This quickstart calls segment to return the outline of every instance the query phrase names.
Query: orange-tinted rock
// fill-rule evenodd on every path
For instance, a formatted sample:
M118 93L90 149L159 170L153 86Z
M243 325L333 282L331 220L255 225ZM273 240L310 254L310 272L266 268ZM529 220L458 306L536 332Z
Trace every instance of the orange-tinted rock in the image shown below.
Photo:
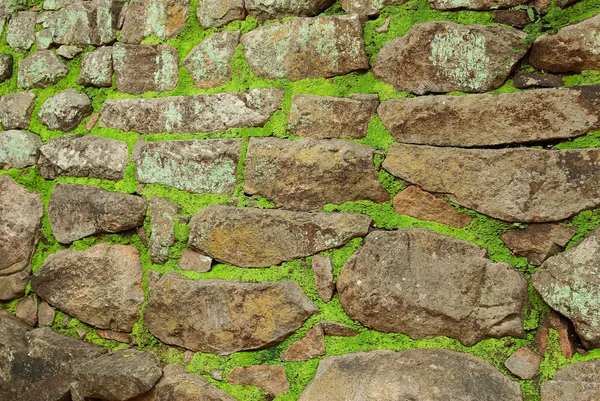
M318 325L314 325L306 334L305 337L291 344L281 355L281 361L294 362L303 361L325 355L324 332L322 328Z
M554 312L549 312L544 318L540 327L536 333L533 344L536 349L541 355L545 354L548 344L548 337L549 329L553 329L557 331L559 335L559 345L562 355L569 360L576 352L577 347L576 338L576 334L572 323L566 318Z
M549 257L558 252L563 250L577 231L576 227L561 226L554 224L533 224L522 230L515 230L502 234L501 238L504 243L511 251L515 255L527 257L529 263L539 266Z

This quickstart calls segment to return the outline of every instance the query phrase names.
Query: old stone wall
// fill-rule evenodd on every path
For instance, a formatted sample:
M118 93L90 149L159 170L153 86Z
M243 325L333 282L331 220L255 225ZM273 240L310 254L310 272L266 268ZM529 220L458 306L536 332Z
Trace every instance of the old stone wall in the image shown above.
M598 401L600 389L600 165L600 5L594 0L117 0L0 0L0 401L356 400Z

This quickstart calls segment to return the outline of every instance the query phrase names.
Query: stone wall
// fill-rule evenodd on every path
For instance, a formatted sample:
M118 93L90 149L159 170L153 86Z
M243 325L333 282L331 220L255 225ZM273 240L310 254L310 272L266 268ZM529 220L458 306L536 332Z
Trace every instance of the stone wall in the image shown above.
M294 0L44 0L0 0L0 297L0 399L13 401L176 400L448 400L535 401L598 400L600 364L600 185L600 7L595 0L549 2L542 0Z

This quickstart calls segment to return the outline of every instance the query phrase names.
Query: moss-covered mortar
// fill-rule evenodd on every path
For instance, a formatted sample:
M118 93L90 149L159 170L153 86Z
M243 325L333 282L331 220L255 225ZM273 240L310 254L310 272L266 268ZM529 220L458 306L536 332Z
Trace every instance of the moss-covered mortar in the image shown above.
M337 296L327 305L318 297L311 266L311 257L263 269L244 269L217 263L209 273L180 272L190 279L220 278L259 281L294 280L322 311L305 322L304 326L280 345L259 351L239 352L227 357L196 353L187 367L240 400L266 399L266 393L256 388L217 381L207 374L214 369L223 369L226 376L233 367L260 364L281 364L279 356L289 344L301 338L312 325L321 320L339 321L361 332L354 338L326 337L327 356L374 349L445 348L466 352L487 360L510 378L517 381L504 367L505 359L522 345L531 346L534 334L548 308L530 284L530 302L525 314L526 339L488 339L468 348L457 341L443 337L426 340L413 340L402 334L386 334L369 330L350 320L344 312ZM159 185L146 185L140 190L143 197L161 196L182 205L181 215L190 218L200 209L210 204L232 204L246 208L251 202L243 193L244 160L249 136L269 136L296 139L285 129L294 94L311 94L329 96L347 96L353 93L377 93L381 100L411 96L375 79L371 73L354 73L330 79L308 79L295 82L257 78L250 72L239 45L232 60L233 78L218 87L204 90L196 89L186 68L180 68L179 84L173 91L161 93L146 92L140 97L155 97L241 91L254 88L277 87L284 89L286 94L281 111L276 112L263 128L232 129L218 134L156 134L143 136L148 141L234 137L245 139L238 170L238 185L233 196L193 194ZM527 263L525 258L513 256L498 237L501 233L524 226L517 224L506 224L454 205L457 209L475 218L467 228L460 229L395 214L391 203L380 204L364 201L323 207L325 211L342 211L366 214L372 217L377 227L388 229L413 226L425 228L477 244L487 249L491 260L507 262L530 277L537 268ZM412 0L403 5L387 7L378 18L366 22L364 33L367 54L372 61L385 42L405 33L416 23L432 20L447 20L465 24L493 24L491 13L466 11L442 12L430 10L427 0ZM45 100L66 88L73 88L92 97L94 112L99 112L105 99L135 97L120 93L112 88L89 88L78 85L77 80L83 55L94 49L90 47L68 63L69 74L57 84L45 89L33 89L37 97L30 130L40 135L44 142L65 133L51 130L38 123L37 114ZM177 261L186 245L189 227L175 219L176 244L171 248L169 261L163 266L152 264L147 250L136 232L85 238L72 244L70 248L80 250L102 242L134 245L140 252L144 271L144 289L147 297L147 271L178 272ZM138 190L133 162L126 168L126 178L118 182L81 178L60 178L50 182L41 177L37 167L1 171L29 189L39 192L46 208L56 181L95 185L111 191L134 193ZM564 9L552 6L546 16L526 28L529 42L541 34L600 13L598 0L583 0L572 7ZM560 355L557 333L551 330L549 349L544 357L539 379L520 381L526 401L540 400L539 385L553 376L556 370L574 362L600 357L600 349L583 356L577 353L570 362ZM394 140L376 115L369 125L367 137L355 141L370 146L378 151L375 161L383 185L393 196L405 186L381 168L384 156ZM178 50L181 64L192 48L217 30L201 28L195 16L198 0L191 0L191 15L183 32L176 38L164 42L156 38L146 38L143 43L169 43ZM315 374L320 358L308 361L284 363L291 387L289 392L278 396L276 400L296 400ZM163 362L183 362L183 351L163 344L149 333L143 322L143 308L133 334L139 348L155 350ZM58 312L52 327L61 332L76 337L76 329L83 327L89 330L85 340L114 349L128 345L100 338L93 329L73 318L66 328L62 328L63 313ZM44 216L42 232L43 236L33 257L33 271L40 269L46 256L66 247L57 243L52 234L47 216ZM581 240L600 224L600 209L583 212L562 224L574 226L579 230L569 246ZM6 45L6 28L0 41L0 53L14 54L14 77L0 85L0 95L17 91L17 65L28 53L14 51ZM362 239L355 239L342 248L321 253L332 258L335 278L339 275L342 265L360 245ZM600 147L600 130L553 146L559 149ZM131 153L140 135L136 133L94 128L92 134L125 141ZM585 71L579 74L564 77L567 86L600 84L600 71ZM249 16L245 21L236 21L218 30L240 30L244 34L263 24ZM517 92L510 81L492 93ZM324 15L344 14L338 1ZM253 198L253 206L273 207L266 199ZM390 24L388 33L377 33L374 29L384 24L389 16ZM0 304L0 308L14 312L18 300ZM85 134L87 119L73 132ZM146 234L150 234L149 217L145 223Z

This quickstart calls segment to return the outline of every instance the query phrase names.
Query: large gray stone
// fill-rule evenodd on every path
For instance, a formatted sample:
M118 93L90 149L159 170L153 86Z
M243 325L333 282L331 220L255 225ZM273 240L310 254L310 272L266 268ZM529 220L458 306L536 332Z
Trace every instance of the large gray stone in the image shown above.
M184 29L188 18L190 14L190 0L132 0L124 11L123 19L123 25L121 30L120 41L124 43L138 44L145 38L152 35L164 40L177 37Z
M427 96L408 99L394 99L383 102L379 108L378 113L386 127L398 142L442 146L471 147L546 141L577 137L591 131L600 129L600 86L587 86L576 88L543 89L497 95L483 94L464 96Z
M12 54L0 54L0 84L12 78L13 74L13 58ZM0 18L0 24L2 21ZM0 33L1 35L1 28Z
M492 217L511 222L541 222L560 221L584 210L600 206L600 187L596 184L600 173L600 149L550 150L524 148L504 149L468 149L396 144L391 147L383 167L398 178L417 185L430 192L445 194L454 202Z
M276 88L254 89L247 92L204 95L155 98L111 99L104 102L99 126L127 131L133 131L141 133L183 133L216 132L224 131L230 128L249 127L262 127L274 113L281 108L281 102L284 96L283 90Z
M251 195L257 194L267 198L279 206L297 210L317 210L328 204L341 204L348 201L369 200L380 203L390 201L389 193L383 188L373 162L374 150L368 146L341 140L326 140L302 139L293 141L275 138L251 138L248 147L244 175L244 192Z
M183 62L184 69L188 70L196 87L201 88L209 88L221 85L229 80L232 75L232 69L230 65L232 59L239 42L241 35L240 31L224 31L213 34L192 49Z
M139 318L139 311L145 299L142 284L142 267L138 250L131 246L101 243L84 251L60 250L48 257L41 268L34 273L31 284L34 292L50 304L81 321L99 328L130 332Z
M352 239L366 235L372 220L365 215L346 213L315 213L228 207L217 205L211 205L200 210L191 220L190 227L189 247L218 261L242 267L268 267L287 261L312 255L325 250L342 246Z
M38 163L40 173L45 179L52 179L61 176L100 178L110 180L121 180L125 178L125 170L128 160L128 148L125 142L117 140L90 135L74 134L70 135L64 135L48 141L40 149L40 157Z
M21 11L12 15L12 16L9 22L6 37L6 41L10 47L24 51L28 51L35 41L35 29L37 14L36 12L25 11Z
M91 100L86 94L80 94L74 89L68 88L46 100L38 113L38 118L41 123L51 130L71 131L77 128L83 119L91 115L93 111Z
M26 131L12 130L7 131L0 131L0 169L23 168L31 166L35 164L38 157L38 150L42 144L41 139L38 135Z
M552 380L543 383L541 387L541 401L597 401L600 393L600 384L597 379L600 375L600 360L591 360L593 361L578 362L557 371Z
M531 0L429 0L430 7L435 10L455 10L459 9L476 10L490 10L510 8L524 4L529 2Z
M199 0L197 10L197 18L201 26L206 29L214 27L217 28L226 25L231 22L237 20L243 20L246 16L246 10L244 6L244 0Z
M34 53L21 60L18 67L18 72L17 87L25 89L38 88L42 89L57 83L66 76L69 70L67 66L63 63L53 51L47 50L42 50Z
M0 123L5 130L18 129L28 129L30 125L33 110L35 103L36 95L31 92L20 92L16 93L11 93L0 97Z
M151 142L144 145L136 157L136 177L139 182L146 183L160 184L195 193L213 193L232 194L237 186L237 169L243 143L243 139L207 139L205 140L179 140L173 141Z
M403 36L394 39L386 43L377 55L372 70L375 77L402 90L418 94L455 91L472 92L484 92L498 88L504 83L515 65L528 50L528 45L521 44L527 35L521 31L496 25L465 25L444 21L430 21L415 25Z
M111 87L113 72L112 46L104 46L85 54L83 58L79 75L77 81L79 85L97 87Z
M343 10L350 14L356 14L368 16L374 16L379 15L382 10L386 7L392 5L399 5L403 4L408 0L341 0L341 6Z
M222 280L190 280L178 274L168 272L155 284L150 285L149 305L144 309L144 320L151 333L165 343L179 346L195 351L225 355L238 351L261 349L280 343L297 329L312 315L319 309L309 300L295 282L265 282L259 283Z
M149 253L152 263L159 264L163 264L167 262L169 258L169 253L170 247L174 245L175 241L174 227L175 225L174 220L180 208L178 204L172 202L167 199L153 196L149 203L150 218L151 234L149 244Z
M335 3L335 0L245 0L245 6L248 14L260 20L279 19L290 16L311 17L319 14Z
M143 224L146 214L146 200L141 197L114 192L110 192L94 186L90 186L74 184L67 184L59 182L52 193L48 206L48 216L53 234L57 241L64 244L68 244L74 241L94 234L105 233L116 233L137 227Z
M492 263L487 257L487 251L479 246L423 229L406 228L396 231L378 231L370 233L361 247L345 264L337 281L337 288L343 308L350 317L368 327L383 332L400 332L416 339L444 336L455 338L469 346L489 337L498 338L506 336L523 337L523 313L528 297L526 277L507 263Z
M373 401L385 401L408 400L415 401L443 401L448 400L459 401L522 401L522 393L518 382L512 381L487 362L471 355L443 349L415 349L398 352L382 350L327 357L321 361L315 377L300 397L299 401Z
M243 35L241 41L244 46L244 54L251 70L258 77L273 79L281 79L285 78L295 81L308 78L320 78L331 77L369 68L369 61L364 48L362 21L358 15L345 15L308 18L298 18L261 27Z

